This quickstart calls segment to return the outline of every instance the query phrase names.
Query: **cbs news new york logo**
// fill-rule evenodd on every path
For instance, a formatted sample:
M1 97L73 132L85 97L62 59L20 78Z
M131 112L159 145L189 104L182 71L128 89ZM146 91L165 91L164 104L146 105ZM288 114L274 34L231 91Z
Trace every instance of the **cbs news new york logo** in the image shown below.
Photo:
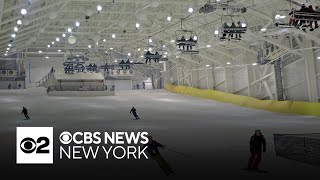
M53 164L53 127L17 127L16 130L16 163L19 164Z

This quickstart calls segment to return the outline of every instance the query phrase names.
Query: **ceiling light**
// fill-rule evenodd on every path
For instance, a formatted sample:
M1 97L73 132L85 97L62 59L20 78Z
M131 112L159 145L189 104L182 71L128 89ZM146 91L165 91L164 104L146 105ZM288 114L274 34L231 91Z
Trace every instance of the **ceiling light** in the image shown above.
M42 53L42 51L37 51L40 53Z
M78 27L80 26L80 23L78 21L74 24Z
M316 58L318 59L319 60L320 60L320 56Z
M193 39L196 40L199 38L196 36L194 36Z
M22 15L26 15L27 14L27 10L25 9L21 9L21 13Z
M88 48L91 48L93 46L89 45L88 44Z
M103 42L106 42L106 39L103 39Z
M128 56L131 56L131 53L128 53Z
M61 52L60 48L58 51L59 52Z
M152 51L152 48L149 48L148 51Z
M9 51L6 51L7 54Z
M52 46L50 45L46 46L49 48Z
M278 15L275 15L275 19L280 19L281 15L280 14L276 14Z
M150 37L149 39L149 43L152 43L152 39Z
M3 55L7 56L7 54L5 54Z
M96 42L97 47L99 44L99 42Z
M247 26L246 23L242 23L241 25L242 27L246 27Z
M142 49L138 48L138 52L139 51Z
M49 59L48 55L47 57L46 55L46 59Z
M113 50L112 46L110 49L111 50Z
M133 63L133 60L130 60L130 63Z
M164 55L163 57L166 58L168 56Z
M13 45L9 44L7 45L10 47Z
M17 32L18 32L18 27L14 27L14 31Z
M109 51L105 51L106 55L108 52Z
M56 40L58 43L60 39L58 38L56 38Z
M116 63L117 63L117 60L113 61Z
M70 28L68 28L68 32L70 32L71 34L72 30L71 28Z
M206 65L206 67L210 67L210 65Z
M228 65L229 65L232 63L230 62L225 63Z
M209 48L212 46L210 45L205 46Z
M176 40L171 40L171 43L174 43L175 41Z
M139 28L140 26L140 24L138 23L136 23L136 28Z
M168 52L164 52L165 55L168 55Z
M52 42L52 46L53 45L56 43Z
M217 35L219 34L219 31L217 30L215 30L214 34Z
M140 57L143 58L145 56L141 55Z
M170 17L169 15L167 18L167 21L171 21L172 19L171 15Z
M22 24L22 21L21 20L17 20L17 24L20 25Z
M193 12L193 8L191 7L189 7L188 12L191 13Z
M11 48L7 48L8 52L10 49Z
M79 54L75 55L78 57L79 57Z
M97 8L98 11L101 11L102 10L102 6L98 5Z
M281 18L279 19L283 19L287 17L284 15L279 17Z
M12 34L11 37L14 38L16 37L16 34Z
M251 64L254 66L255 66L258 64L256 63Z
M62 34L62 37L66 37L66 34Z
M179 58L179 56L176 56L176 58Z
M262 28L261 31L263 32L267 30L266 28Z
M116 35L114 34L112 34L112 38L116 38Z

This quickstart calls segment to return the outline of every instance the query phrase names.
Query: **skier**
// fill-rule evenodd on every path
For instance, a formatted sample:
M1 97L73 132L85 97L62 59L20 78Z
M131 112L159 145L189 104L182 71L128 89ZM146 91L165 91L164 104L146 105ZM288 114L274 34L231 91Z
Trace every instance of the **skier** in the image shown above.
M133 106L131 110L130 111L130 115L132 113L136 119L136 120L141 118L137 115L136 110Z
M147 151L150 157L157 162L157 163L166 175L167 176L169 176L171 174L175 174L171 167L170 166L160 153L158 147L165 149L165 146L152 139L152 136L148 136L149 141L148 142L148 143L143 146L148 148L145 150Z
M265 152L266 152L266 141L263 135L262 134L260 129L256 130L254 135L251 137L250 142L250 148L251 156L248 163L248 169L253 170L258 170L258 167L261 160L261 155L262 151Z
M28 114L28 111L24 106L21 114L25 114L24 115L26 118L26 120L29 120L30 118Z
M142 82L142 86L145 91L145 82Z
M18 89L21 89L21 84L19 84L18 87Z
M8 87L8 89L11 89L11 84L9 84Z

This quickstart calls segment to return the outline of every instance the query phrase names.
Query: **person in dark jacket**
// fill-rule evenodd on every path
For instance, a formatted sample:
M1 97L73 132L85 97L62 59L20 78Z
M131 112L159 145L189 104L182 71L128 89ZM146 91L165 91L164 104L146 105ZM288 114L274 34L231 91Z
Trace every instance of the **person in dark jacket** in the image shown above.
M28 114L28 111L24 106L21 114L25 114L24 115L26 118L26 120L29 120L30 118Z
M136 109L133 107L132 108L130 111L130 115L132 113L136 119L136 120L141 118L137 115Z
M314 30L313 26L313 22L315 23L315 28L318 28L318 24L317 19L316 17L312 18L316 20L315 21L310 21L309 23L310 29L310 31L313 31ZM310 5L308 9L308 12L314 14L317 12L314 10L312 5Z
M261 160L261 157L262 151L265 152L266 152L266 141L263 135L262 134L260 129L256 130L254 135L251 137L250 142L250 148L251 156L248 163L248 169L254 170L258 170L258 167Z
M175 174L171 167L170 166L160 153L158 148L161 147L159 148L165 149L165 146L152 139L152 136L148 136L149 141L148 142L148 143L143 146L148 148L146 150L148 153L149 157L156 161L159 166L163 171L166 175L167 176L169 176L171 174Z

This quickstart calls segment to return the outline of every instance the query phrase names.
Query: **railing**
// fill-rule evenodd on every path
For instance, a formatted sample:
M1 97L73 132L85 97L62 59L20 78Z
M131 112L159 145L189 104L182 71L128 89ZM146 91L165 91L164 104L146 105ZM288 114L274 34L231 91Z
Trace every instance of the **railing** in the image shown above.
M50 86L47 88L47 92L54 91L114 91L114 89L111 85L109 86L88 86L90 85L86 86L68 86L62 85L64 86L57 85L55 86Z
M40 80L35 83L37 88L38 87L39 87L43 84L52 76L54 72L54 68L52 67L49 73L44 77Z

